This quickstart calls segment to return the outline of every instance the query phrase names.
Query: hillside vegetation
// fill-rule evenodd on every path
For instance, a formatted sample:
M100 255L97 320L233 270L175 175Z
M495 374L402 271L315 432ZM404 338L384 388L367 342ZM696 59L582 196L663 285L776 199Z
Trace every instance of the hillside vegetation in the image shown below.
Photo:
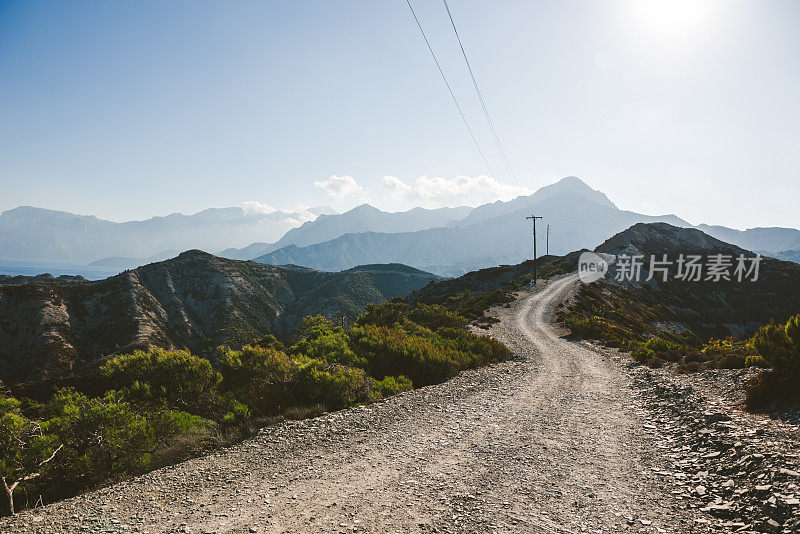
M406 300L412 303L420 303L440 305L473 321L480 326L486 326L495 321L485 315L486 311L493 306L507 303L513 301L515 292L529 285L533 281L534 263L531 259L516 265L503 265L470 272L457 278L436 282L412 293ZM536 260L536 267L538 278L543 279L576 271L579 252L574 252L563 257L553 256L544 256Z
M46 378L56 380L82 373L112 355L153 348L186 349L203 354L222 344L237 346L269 333L283 339L291 335L305 316L320 314L349 324L372 303L379 303L423 287L439 277L404 266L369 266L336 273L300 268L269 266L252 262L223 259L200 251L189 251L169 260L144 266L101 281L60 283L45 280L32 283L0 284L0 379L7 383Z
M770 258L762 258L758 280L683 281L674 279L674 271L666 282L656 277L648 282L617 282L614 265L606 280L580 286L573 298L557 310L558 319L577 336L597 340L607 345L631 352L634 359L652 366L674 363L679 372L691 372L711 368L740 368L757 365L775 369L747 386L751 406L781 397L788 390L784 385L791 382L794 388L800 389L784 363L792 358L773 356L781 351L791 355L792 329L769 324L773 322L793 324L792 316L800 311L800 265ZM613 237L597 248L597 252L644 256L644 274L650 269L650 255L699 254L706 258L711 254L748 255L753 254L713 238L697 230L676 228L665 224L637 225ZM791 332L780 342L778 331Z
M219 347L210 360L183 350L154 349L117 356L105 362L96 373L76 382L74 387L59 388L46 399L13 398L8 392L0 396L0 476L15 499L6 503L9 510L32 505L40 495L46 503L92 487L162 466L250 435L254 429L282 418L297 418L376 400L417 387L440 382L464 370L504 359L510 354L502 343L466 331L467 319L442 307L394 302L370 306L349 328L341 328L320 315L304 318L295 342L287 347L271 335L250 342L239 348Z

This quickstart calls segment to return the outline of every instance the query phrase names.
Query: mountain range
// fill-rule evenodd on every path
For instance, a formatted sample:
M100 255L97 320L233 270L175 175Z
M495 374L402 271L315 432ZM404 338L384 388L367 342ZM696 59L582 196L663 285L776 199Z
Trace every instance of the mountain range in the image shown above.
M607 238L637 223L663 222L678 227L693 227L690 223L674 215L650 216L620 209L602 192L594 190L576 177L567 177L554 184L542 188L532 195L476 207L463 218L452 220L444 227L398 233L368 232L349 233L331 240L305 246L293 243L256 257L255 261L271 264L294 264L333 270L344 269L366 262L377 263L400 262L445 276L458 276L469 271L504 264L516 264L532 256L532 231L527 216L533 213L543 217L537 229L538 253L548 252L559 255L584 248L592 249ZM800 256L800 230L785 228L757 228L741 231L720 226L699 225L698 229L722 240L746 249L791 260ZM548 248L546 225L550 225Z
M351 321L366 309L366 305L409 294L440 278L403 265L370 265L335 273L292 267L277 267L244 261L230 260L193 250L166 261L151 264L103 280L91 282L74 278L30 277L27 281L15 276L0 280L0 380L6 383L35 379L64 377L93 365L104 356L150 347L183 348L205 353L222 344L237 345L270 334L282 337L290 335L305 316L320 314L339 320Z
M426 209L418 207L404 212L385 212L364 203L342 214L322 214L317 218L287 232L281 239L274 243L254 243L242 249L230 248L221 252L220 256L235 259L252 259L287 246L307 246L335 239L350 233L376 232L387 233L413 232L442 226L465 217L473 210L469 207Z
M620 209L603 193L593 189L576 177L567 177L530 195L480 206L432 209L415 208L404 212L386 212L365 204L338 215L328 208L316 208L302 214L285 212L263 213L236 208L211 209L192 215L177 214L140 221L114 223L96 218L25 207L0 213L0 259L12 260L92 262L95 267L123 270L172 257L184 249L199 248L227 258L249 260L274 265L294 264L327 271L342 270L369 263L402 263L445 276L456 276L477 269L504 264L515 264L532 256L530 213L544 217L537 228L538 253L564 254L574 250L594 248L608 237L637 223L665 222L681 228L693 226L675 215L650 216ZM704 224L694 227L725 242L767 255L794 261L800 260L800 230L788 228L754 228L743 231ZM548 248L546 226L550 227Z
M399 262L442 275L457 276L469 271L504 264L516 264L532 256L532 231L527 216L533 213L544 217L537 229L539 255L547 251L545 224L551 224L549 253L559 255L583 248L592 248L608 237L638 222L666 222L679 226L692 226L675 215L651 216L618 209L605 195L592 189L578 178L568 177L527 197L520 197L508 202L497 202L472 209L466 217L450 222L447 226L412 232L392 233L364 232L346 234L336 239L308 246L289 245L259 257L255 261L271 264L295 264L332 270L345 269L363 263L382 263Z
M114 264L127 268L139 258L152 260L175 255L181 251L197 248L211 251L236 246L243 246L258 240L277 240L289 230L307 220L323 214L336 213L329 207L313 208L300 212L261 210L236 207L208 209L192 215L175 214L143 220L118 223L94 217L24 206L0 213L0 259L39 262L71 262L87 264L98 261L103 265Z

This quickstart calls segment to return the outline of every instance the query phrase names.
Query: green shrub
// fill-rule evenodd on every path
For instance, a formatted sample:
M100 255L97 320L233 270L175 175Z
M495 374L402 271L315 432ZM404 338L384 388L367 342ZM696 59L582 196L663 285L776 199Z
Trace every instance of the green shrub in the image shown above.
M425 327L434 331L443 328L448 328L453 329L465 327L468 322L466 318L439 305L431 305L419 304L409 315L410 320L417 324Z
M98 398L90 398L72 389L59 389L43 408L47 416L50 429L65 446L59 467L61 480L81 481L80 485L93 485L120 474L135 474L160 466L160 457L170 438L177 435L199 433L207 429L207 422L200 417L176 410L165 409L143 410L128 402L121 393L113 390Z
M679 349L681 347L677 344L658 337L654 337L647 340L644 345L647 348L656 353L660 353Z
M626 348L630 342L637 340L637 336L631 331L610 322L598 316L582 317L578 315L568 315L563 320L563 324L571 330L572 334L584 338L598 340L609 346Z
M413 386L411 380L402 375L397 377L391 376L387 376L380 380L372 379L372 385L373 397L375 400L397 394L398 393L412 390Z
M760 329L751 339L750 344L759 355L748 361L757 364L765 364L771 368L750 379L745 386L748 406L756 407L775 400L780 400L797 396L800 389L800 315L794 315L783 325L770 324Z
M308 406L316 404L320 404L329 409L340 409L361 402L368 401L372 388L372 383L363 370L325 362L311 358L301 357L292 361L292 371L290 397L293 405L298 406Z
M653 350L649 348L644 344L639 344L631 353L633 360L639 363L646 363L652 359L656 358L656 354Z
M306 337L290 348L291 355L304 355L310 358L343 365L359 367L363 367L364 362L358 358L350 347L349 338L342 328L329 325L319 325L308 333Z
M120 356L109 361L100 368L100 374L106 379L107 389L123 390L131 401L151 407L168 406L199 415L212 416L220 410L221 401L216 390L222 379L220 373L214 371L208 360L191 354L186 351L169 351L156 348L149 351L137 351L132 354Z
M271 348L282 352L286 350L284 344L279 341L273 334L269 334L265 336L252 342L251 345L252 345L267 349Z
M772 402L795 397L798 395L797 386L796 382L772 369L762 372L746 381L744 386L746 397L746 404L751 408L759 408Z
M751 340L752 345L757 352L778 374L793 377L800 376L800 315L796 315L788 320L785 325L770 324L760 329Z
M769 365L764 358L758 355L748 355L745 360L745 367L754 367L767 368Z
M0 394L0 474L6 487L7 503L8 509L11 514L15 513L14 498L14 491L20 483L24 490L36 478L46 474L55 465L54 458L63 448L61 441L52 432L50 423L28 419L22 412L20 400Z
M222 354L220 366L224 378L223 389L231 393L240 401L246 404L259 413L273 415L277 414L286 408L290 381L293 367L290 359L285 353L271 348L265 348L258 346L247 345L238 351L227 349Z
M409 306L401 302L389 302L378 306L374 304L369 304L366 312L359 317L355 323L358 326L372 325L388 327L397 325L401 326L406 322L409 312Z
M410 332L403 329L368 324L351 329L350 335L354 348L365 360L367 370L371 376L381 378L387 376L405 375L417 386L427 385L440 382L465 369L472 368L505 358L510 354L504 345L488 337L478 336L464 330L444 329L439 335L423 327L419 327Z

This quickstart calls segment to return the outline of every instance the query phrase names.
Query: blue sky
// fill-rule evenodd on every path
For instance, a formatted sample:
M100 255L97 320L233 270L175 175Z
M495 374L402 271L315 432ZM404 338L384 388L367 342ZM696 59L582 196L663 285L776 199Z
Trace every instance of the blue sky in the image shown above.
M33 205L123 220L257 202L280 208L327 204L341 210L365 201L387 209L483 202L538 188L566 175L577 175L626 209L650 213L673 212L690 221L742 226L800 226L800 60L800 1L563 1L555 2L450 0L450 5L493 118L521 187L517 187L502 170L441 2L417 0L414 5L496 174L492 180L467 134L403 0L367 1L297 1L279 2L0 2L0 210Z

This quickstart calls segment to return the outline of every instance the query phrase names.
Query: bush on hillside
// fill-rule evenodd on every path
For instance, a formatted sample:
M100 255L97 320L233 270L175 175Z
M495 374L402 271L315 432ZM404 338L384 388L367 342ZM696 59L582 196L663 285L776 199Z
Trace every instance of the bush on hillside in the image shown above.
M752 338L750 344L770 369L761 373L747 382L745 387L748 405L755 407L774 401L797 395L800 390L800 315L794 315L784 325L770 324L760 329Z
M466 331L467 320L453 311L437 305L422 305L412 308L401 302L391 302L378 306L373 305L348 329L335 326L321 315L304 319L295 344L287 348L271 334L236 349L218 347L212 361L184 351L155 349L114 357L99 368L100 383L80 391L63 387L41 404L0 396L0 472L9 480L18 479L34 468L40 468L39 476L19 483L25 494L39 494L48 500L68 496L85 489L137 474L186 458L191 454L250 435L263 421L305 417L379 399L420 386L440 382L464 370L507 358L510 351L498 341ZM58 454L42 468L40 462L56 450Z

